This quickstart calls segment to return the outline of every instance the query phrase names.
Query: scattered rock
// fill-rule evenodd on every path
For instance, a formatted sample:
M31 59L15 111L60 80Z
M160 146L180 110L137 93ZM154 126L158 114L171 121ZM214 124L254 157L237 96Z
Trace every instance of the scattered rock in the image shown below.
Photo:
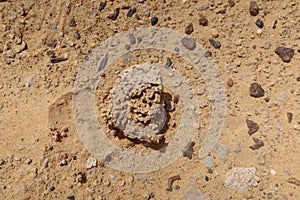
M115 11L107 17L112 20L116 20L117 19L119 14L120 8L117 8L113 10Z
M69 26L72 27L76 27L76 22L74 18L72 18L69 23Z
M186 37L185 37L181 39L181 42L184 47L190 50L194 50L196 48L196 44L194 40L194 39Z
M225 160L230 151L230 148L227 146L223 144L217 143L214 147L212 151L217 155L220 160Z
M199 25L204 26L208 26L208 22L207 18L203 15L200 15L199 18Z
M221 43L220 42L215 40L212 38L210 38L209 41L212 45L214 48L219 49L221 48Z
M106 5L106 1L104 2L100 2L99 9L100 13L101 12L105 9Z
M127 17L131 17L136 13L137 9L134 7L130 9L129 10L127 14Z
M256 174L256 168L254 167L250 167L252 168L234 168L228 171L225 176L225 182L224 184L226 188L237 189L241 191L243 191L248 188L250 187L257 186L260 179L259 178Z
M91 157L89 157L86 164L86 169L90 169L97 166L97 160L95 158Z
M264 27L264 23L263 22L260 18L258 19L257 20L255 23L257 26L257 27L262 28Z
M290 112L287 113L288 123L291 123L292 122L293 114Z
M248 148L252 149L250 150L257 150L263 146L264 146L264 145L263 141L257 138L253 138L253 140L255 144L254 144Z
M270 169L270 174L274 176L278 173L273 169Z
M284 46L280 46L275 49L275 53L281 58L283 62L290 62L291 58L292 59L294 55L294 49L285 47Z
M235 0L228 0L228 4L230 7L234 7L235 5Z
M186 26L185 31L185 32L188 36L189 35L194 31L193 25L194 24L190 23Z
M259 9L258 5L256 1L252 1L250 2L250 6L249 10L251 15L254 16L258 15L259 13Z
M264 90L261 86L260 84L256 83L252 83L250 86L250 96L253 97L257 98L265 96L264 95Z
M77 40L79 40L81 37L78 31L75 31L74 34L74 38Z
M51 26L51 30L56 30L57 29L57 25L56 24L52 24Z
M177 180L181 180L181 177L178 175L176 175L168 178L168 182L166 191L172 191L173 189L172 188L173 182Z
M259 129L259 125L255 122L251 120L247 119L246 122L248 129L248 134L251 135L258 131Z
M28 165L32 163L32 160L29 158L28 157L25 161L25 165L26 164Z
M57 44L57 41L54 39L49 39L46 44L46 46L53 48L55 48Z
M158 22L158 18L156 17L152 17L151 20L151 25L153 26L157 24Z
M227 85L228 87L232 87L233 85L234 84L232 79L228 79L227 81Z
M197 7L198 12L199 11L201 11L205 10L209 8L209 4L207 3L205 3Z

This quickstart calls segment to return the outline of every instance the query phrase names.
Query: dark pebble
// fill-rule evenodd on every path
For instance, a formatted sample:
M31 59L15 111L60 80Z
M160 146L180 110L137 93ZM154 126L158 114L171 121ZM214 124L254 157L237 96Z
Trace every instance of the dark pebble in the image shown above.
M76 22L74 18L72 18L69 23L69 26L72 27L76 27Z
M269 102L270 100L270 98L269 97L265 97L264 101L265 99L265 102Z
M294 49L285 47L284 46L280 46L275 49L275 53L281 58L283 62L290 62L291 58L292 59L294 55Z
M232 79L228 79L227 84L228 87L232 87L233 85L234 84Z
M71 195L73 196L68 196L67 199L70 200L75 200L75 196Z
M135 7L134 7L130 9L129 10L127 14L127 17L132 17L136 12L137 11Z
M257 27L262 28L264 27L264 23L263 22L260 18L258 19L257 20L255 23L257 26Z
M256 1L252 1L250 2L250 6L249 10L251 15L254 16L258 15L259 13L259 9L258 5Z
M189 35L194 31L193 25L194 24L190 23L186 26L185 31L185 32L188 36Z
M300 82L300 76L295 79L299 82Z
M199 18L199 25L204 26L208 26L208 22L207 18L203 15L200 15Z
M293 114L290 112L287 113L288 123L291 123L293 118Z
M190 50L194 50L196 48L196 44L194 40L194 39L186 37L185 37L181 39L181 42L184 47Z
M228 0L228 4L230 7L234 7L235 5L235 0Z
M116 8L115 10L114 8L114 12L107 17L112 20L116 20L119 14L120 8Z
M194 142L190 142L182 149L183 157L188 157L186 158L192 159L193 151L194 153L194 148L193 148L195 144Z
M49 56L51 58L55 58L56 56L54 51L52 50L50 50L46 52L47 56Z
M55 189L54 185L53 187L52 185L50 188L50 191L54 191Z
M170 67L172 64L172 60L169 58L167 58L167 61L165 66L168 67Z
M259 125L255 122L251 120L247 119L246 122L248 129L248 134L251 135L258 131L259 129Z
M257 138L253 138L253 140L255 144L249 147L251 150L257 150L263 146L264 146L264 142L261 140Z
M264 95L264 90L261 86L260 84L256 83L252 83L250 86L250 96L257 98L265 96Z
M209 178L206 174L205 176L205 179L208 183L209 179Z
M46 46L53 48L55 48L57 44L57 41L55 39L51 39L47 41Z
M277 21L278 20L275 20L273 25L272 28L275 29L276 29Z
M50 62L51 60L51 63L57 63L62 62L67 60L67 58L57 57L53 57L55 58L51 58Z
M204 55L206 58L212 57L212 52L210 51L206 51Z
M74 32L74 35L75 39L79 40L81 37L79 33L80 32L75 31L77 32Z
M99 9L100 12L104 10L106 6L106 1L104 2L100 2Z
M151 25L153 26L157 24L158 22L158 18L156 17L152 17L151 20Z
M219 49L221 48L221 43L220 42L215 40L212 38L210 38L209 41L213 46L214 48Z

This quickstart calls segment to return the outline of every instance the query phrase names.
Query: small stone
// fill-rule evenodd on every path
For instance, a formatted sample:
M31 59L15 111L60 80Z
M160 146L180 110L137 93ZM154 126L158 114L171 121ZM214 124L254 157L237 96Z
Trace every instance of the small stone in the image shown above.
M56 30L57 29L57 25L56 24L52 24L51 26L51 30Z
M156 17L152 17L151 20L151 25L154 26L158 23L158 18Z
M167 61L165 66L167 67L170 67L172 65L172 61L168 56Z
M127 14L127 17L131 17L136 13L137 9L134 7L130 9L129 10Z
M57 41L55 39L51 39L47 41L46 46L53 48L55 48L57 44Z
M69 26L72 27L76 27L76 22L74 18L72 18L69 23Z
M204 55L207 59L208 58L212 56L212 52L208 50L208 52L207 50Z
M107 17L112 20L116 20L117 19L119 14L120 8L117 8L113 10L115 11Z
M209 8L209 4L207 3L205 3L197 7L198 12L199 11L201 11L205 10Z
M263 48L267 50L268 49L270 49L271 45L271 43L269 42L265 42L263 46Z
M54 57L56 58L52 58L51 57L50 62L54 64L55 63L63 62L64 61L69 60L67 58L57 57L59 58Z
M260 155L257 159L257 163L260 165L264 165L266 162L266 158L265 154Z
M288 123L291 123L292 122L293 114L290 112L287 113Z
M71 195L72 196L68 196L67 199L70 200L75 200L75 196Z
M261 86L260 84L256 83L252 83L250 86L250 96L253 97L257 98L265 96L264 95L264 90Z
M249 10L251 15L254 16L258 15L259 13L259 9L258 5L256 1L252 1L250 2L250 6Z
M53 187L52 185L50 188L50 191L54 191L55 189L54 185Z
M270 169L270 174L275 176L277 174L275 170L274 169Z
M228 0L228 4L230 7L234 7L235 5L235 0Z
M97 160L94 158L93 157L89 157L86 164L86 168L89 169L90 169L97 166Z
M263 34L262 33L262 29L257 29L256 33L259 35Z
M233 85L234 84L232 79L228 79L227 84L228 87L232 87Z
M207 168L213 168L214 164L213 165L213 160L211 156L207 156L205 159L205 164Z
M258 19L257 20L255 23L257 26L257 27L261 28L260 29L264 27L264 23L263 22L260 18Z
M48 57L52 58L56 57L55 52L52 50L50 50L46 52L47 56L50 56Z
M185 32L188 36L189 35L194 31L193 25L194 24L190 23L186 26L185 31Z
M264 146L264 145L263 141L257 138L253 138L253 140L255 144L251 145L249 148L252 150L257 150L263 146Z
M215 40L212 38L210 38L209 41L212 45L214 48L219 49L221 48L221 43L220 42Z
M267 198L270 199L274 198L273 197L273 194L271 192L267 194Z
M105 9L106 5L106 1L104 2L100 2L99 9L100 13L101 12Z
M199 25L204 26L208 26L208 22L207 18L203 15L200 15L199 18Z
M211 34L213 38L217 38L219 35L218 31L216 29L212 29L212 30Z
M281 58L283 62L290 62L291 58L292 59L294 55L294 49L285 47L284 46L280 46L275 49L275 53Z
M32 75L31 76L27 78L26 85L26 87L31 88L32 88L34 84L34 79L35 77L36 76Z
M247 119L246 122L248 129L248 134L251 135L258 131L259 129L259 125L255 122L251 120Z
M28 165L32 163L32 160L29 158L28 157L25 161L25 165L26 164Z
M194 39L186 37L185 37L181 39L181 42L184 47L190 50L194 50L196 48L196 44L194 40Z
M278 20L275 20L273 25L272 28L275 29L276 29L277 21Z
M77 40L79 40L81 37L79 33L80 32L75 31L74 34L74 38Z
M195 144L194 142L190 142L182 149L183 157L188 157L186 158L192 159L192 157L194 150L193 148Z

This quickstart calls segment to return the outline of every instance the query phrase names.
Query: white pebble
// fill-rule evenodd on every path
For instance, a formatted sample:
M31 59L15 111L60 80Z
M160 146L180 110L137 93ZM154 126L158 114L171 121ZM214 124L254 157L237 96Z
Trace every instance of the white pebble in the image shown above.
M259 35L263 34L262 33L262 29L257 29L256 33Z
M275 170L274 169L270 169L270 174L275 176L277 174Z
M97 160L95 158L91 157L89 157L87 161L86 167L87 169L91 169L92 167L96 167L97 165Z

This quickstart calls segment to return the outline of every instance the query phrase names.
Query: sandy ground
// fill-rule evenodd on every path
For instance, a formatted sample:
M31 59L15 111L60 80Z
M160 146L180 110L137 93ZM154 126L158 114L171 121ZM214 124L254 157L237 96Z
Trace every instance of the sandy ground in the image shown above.
M245 0L234 1L203 1L199 0L173 1L108 1L103 11L99 10L100 1L59 0L55 1L2 1L0 3L0 136L0 199L250 199L300 199L300 136L300 75L299 56L300 26L300 3L296 1L257 1L260 11L249 11L250 2ZM80 65L87 55L102 42L118 33L132 29L150 27L153 16L159 18L155 27L168 28L188 35L205 49L217 67L226 88L227 106L225 122L219 142L230 148L230 153L221 160L213 151L208 155L213 161L213 166L208 166L204 159L197 158L201 143L195 141L194 151L191 159L183 156L170 165L158 171L146 173L128 173L113 169L101 160L97 161L97 166L87 169L87 160L95 155L89 153L78 136L74 123L72 104L73 85ZM120 67L121 59L104 69L106 74L96 93L99 123L102 127L107 125L101 113L111 99L103 97L112 87L120 72L132 65L146 62L166 64L168 56L172 61L172 68L182 73L184 77L190 79L192 88L196 91L199 84L205 84L202 78L195 75L193 67L181 58L168 52L152 50L135 52L131 61ZM256 180L254 184L242 190L225 187L226 174L233 168L256 168ZM201 106L201 118L197 135L198 141L203 139L208 127L212 107L207 90L195 97L207 103ZM115 145L135 151L148 151L148 147L125 137L121 138L109 136L109 127L103 127L109 137ZM264 91L263 96L257 98L250 95L250 87L252 83L259 83ZM247 118L258 124L259 129L250 135L246 122ZM177 108L171 115L169 125L179 123L180 113ZM287 55L278 55L275 51L280 45L291 49ZM180 179L173 182L171 191L166 191L169 178L178 175ZM111 15L116 8L120 8L118 16L114 19ZM126 15L134 6L136 11L131 18ZM211 39L220 43L221 47L212 44ZM258 18L265 24L259 28ZM175 126L166 131L177 130ZM207 26L203 21L203 17L207 19ZM186 28L191 22L193 27ZM255 147L253 138L257 138ZM198 21L202 18L202 24Z

